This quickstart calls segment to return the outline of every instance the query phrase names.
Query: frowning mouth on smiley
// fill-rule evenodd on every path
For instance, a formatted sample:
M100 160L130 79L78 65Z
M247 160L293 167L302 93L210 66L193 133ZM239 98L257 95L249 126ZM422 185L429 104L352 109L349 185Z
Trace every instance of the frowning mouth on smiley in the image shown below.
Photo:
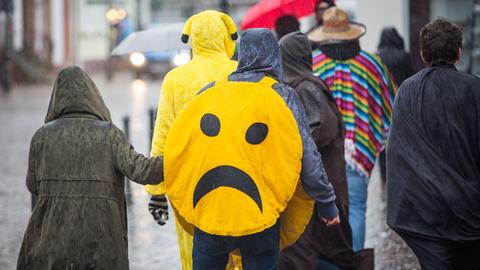
M263 212L263 207L262 202L258 188L252 178L245 172L235 167L227 165L221 165L207 171L199 180L195 188L193 199L193 204L194 208L203 197L210 192L220 187L228 187L236 189L242 192L251 198L257 205L260 211ZM263 123L256 122L251 125L246 132L245 139L249 144L257 145L263 142L267 136L268 132L268 126ZM208 113L203 115L200 122L201 131L208 137L216 137L220 132L221 125L218 117L213 114Z
M238 190L249 196L257 205L261 212L263 212L262 203L258 188L250 176L244 172L232 166L223 165L214 168L205 173L198 182L194 192L193 205L195 209L198 202L208 193L219 187L230 187Z

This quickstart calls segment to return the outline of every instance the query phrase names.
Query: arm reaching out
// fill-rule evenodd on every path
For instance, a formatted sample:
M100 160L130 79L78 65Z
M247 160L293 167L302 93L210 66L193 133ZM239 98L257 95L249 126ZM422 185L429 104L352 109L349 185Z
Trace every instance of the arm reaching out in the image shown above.
M132 145L131 145L123 132L114 126L114 132L112 140L112 148L116 169L131 180L142 185L149 184L156 184L163 181L163 157L154 157L148 158L141 154L136 152Z

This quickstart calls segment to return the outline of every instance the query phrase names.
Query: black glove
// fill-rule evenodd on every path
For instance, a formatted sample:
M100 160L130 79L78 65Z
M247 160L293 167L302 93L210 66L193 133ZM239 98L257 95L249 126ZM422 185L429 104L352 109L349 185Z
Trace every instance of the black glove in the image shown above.
M156 195L152 196L148 205L148 207L149 211L154 218L157 223L162 226L166 224L166 222L168 219L168 205L167 200L165 195Z

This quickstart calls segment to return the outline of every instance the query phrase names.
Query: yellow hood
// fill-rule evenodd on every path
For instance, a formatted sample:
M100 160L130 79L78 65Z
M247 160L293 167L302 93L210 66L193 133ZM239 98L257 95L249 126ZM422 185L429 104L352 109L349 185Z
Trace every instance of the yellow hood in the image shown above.
M191 61L168 72L163 81L158 110L152 142L151 156L158 156L163 155L165 145L166 137L172 124L176 117L193 99L200 90L208 84L214 81L218 83L227 80L228 75L235 71L237 67L237 62L230 59L235 49L235 44L233 39L237 30L233 20L227 15L218 11L206 10L190 17L186 23L182 38L182 41L192 43L194 57ZM146 189L149 194L156 195L164 194L163 184L157 185L147 185Z
M186 44L189 40L192 46L193 56L197 55L226 54L230 59L233 55L235 50L235 44L234 40L238 37L235 24L231 18L226 14L212 10L207 10L192 16L186 22L182 37L182 41Z

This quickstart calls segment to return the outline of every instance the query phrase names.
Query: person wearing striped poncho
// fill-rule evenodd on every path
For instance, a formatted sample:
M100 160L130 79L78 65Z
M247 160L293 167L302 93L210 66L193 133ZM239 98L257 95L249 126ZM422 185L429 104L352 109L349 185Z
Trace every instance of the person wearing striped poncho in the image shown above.
M324 25L308 35L313 44L313 74L326 82L330 89L343 119L346 129L345 151L350 208L349 217L353 235L353 249L357 251L363 248L365 237L365 219L368 181L377 157L385 139L385 135L389 128L392 114L392 106L396 90L396 86L389 71L379 58L361 49L359 43L359 39L366 31L366 27L361 24L349 22L347 14L339 8L333 7L324 12Z

